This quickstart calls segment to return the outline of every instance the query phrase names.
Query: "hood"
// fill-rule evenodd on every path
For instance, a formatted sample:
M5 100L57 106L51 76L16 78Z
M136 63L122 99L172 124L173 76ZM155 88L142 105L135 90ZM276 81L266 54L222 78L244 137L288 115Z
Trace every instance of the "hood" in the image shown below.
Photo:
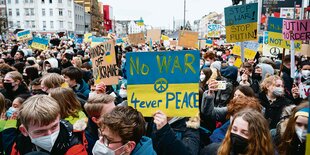
M216 61L211 64L210 68L214 68L218 70L219 72L221 69L221 62L220 61Z
M131 154L134 155L146 155L144 154L152 155L156 155L156 153L153 148L152 139L148 137L144 136L139 140L141 141L137 144L136 145L135 149L133 150Z
M45 68L45 62L48 61L51 65L52 68L58 68L58 60L54 58L50 58L46 60L45 60L43 65Z
M262 79L265 79L268 72L269 75L274 75L274 70L272 66L268 64L259 64L256 66L262 68Z
M235 81L237 80L238 72L238 68L234 66L228 66L226 67L221 69L221 75L228 79L233 80L231 81Z

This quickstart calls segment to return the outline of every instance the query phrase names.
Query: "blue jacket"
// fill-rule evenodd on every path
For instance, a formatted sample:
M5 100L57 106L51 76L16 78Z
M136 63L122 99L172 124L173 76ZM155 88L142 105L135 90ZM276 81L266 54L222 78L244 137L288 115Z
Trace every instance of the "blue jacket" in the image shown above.
M214 131L212 135L210 137L211 143L221 143L225 137L227 131L230 124L230 121L229 120L225 123L219 128L215 130Z
M153 148L152 139L148 137L144 136L140 139L140 141L136 146L132 153L130 154L133 155L156 155L156 153Z
M79 89L78 90L74 89L73 89L75 93L77 93L78 96L86 100L88 99L90 91L89 86L83 79L82 82L80 85ZM82 94L85 98L82 97L78 94Z

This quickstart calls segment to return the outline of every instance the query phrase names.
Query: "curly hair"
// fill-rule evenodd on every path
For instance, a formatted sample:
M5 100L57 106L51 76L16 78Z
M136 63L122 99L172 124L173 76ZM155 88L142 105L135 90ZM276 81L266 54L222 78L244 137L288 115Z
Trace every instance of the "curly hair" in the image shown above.
M139 112L135 109L131 107L116 107L109 113L107 113L101 117L99 124L101 130L103 130L107 128L114 133L120 136L122 140L123 144L129 141L133 141L137 144L145 133L145 121L141 113Z
M240 117L245 121L248 123L248 130L250 134L248 140L249 143L245 154L248 155L274 155L274 151L272 141L271 134L270 134L267 121L261 113L255 110L251 109L246 109L237 113L231 123L228 129L222 144L221 145L218 150L218 155L228 155L230 154L231 144L231 140L230 138L232 127L236 118Z
M263 111L262 110L262 107L257 98L253 97L240 96L240 97L233 99L228 103L227 109L228 109L227 113L227 117L228 119L235 114L245 108L250 108L255 110L259 112Z
M276 75L271 75L273 76L270 76L264 79L262 82L260 86L263 92L267 93L268 89L269 86L274 85L274 84L276 81L277 80L282 80L282 78Z

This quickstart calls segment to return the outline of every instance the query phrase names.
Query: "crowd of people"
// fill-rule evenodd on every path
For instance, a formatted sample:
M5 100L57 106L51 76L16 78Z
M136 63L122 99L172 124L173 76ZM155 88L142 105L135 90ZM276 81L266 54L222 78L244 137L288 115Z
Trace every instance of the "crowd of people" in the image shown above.
M233 45L210 46L197 50L200 54L199 113L196 117L169 117L161 111L154 111L153 117L143 117L142 113L127 105L126 53L130 52L151 51L176 51L175 47L166 47L160 43L137 45L116 45L115 47L119 78L119 85L95 84L92 72L92 63L90 57L90 43L77 43L70 39L61 39L53 35L47 50L42 51L30 48L27 43L14 40L2 41L0 49L0 155L33 155L37 154L70 155L110 155L114 154L151 155L155 154L166 155L179 155L216 154L223 155L252 154L259 155L288 154L304 155L309 114L309 95L310 75L310 63L309 56L296 56L295 61L296 68L291 68L291 61L289 55L277 58L269 58L262 56L258 51L254 59L245 60L239 68L233 65L238 56L231 54ZM226 89L218 89L219 81L226 81ZM291 78L290 71L295 70L295 77Z

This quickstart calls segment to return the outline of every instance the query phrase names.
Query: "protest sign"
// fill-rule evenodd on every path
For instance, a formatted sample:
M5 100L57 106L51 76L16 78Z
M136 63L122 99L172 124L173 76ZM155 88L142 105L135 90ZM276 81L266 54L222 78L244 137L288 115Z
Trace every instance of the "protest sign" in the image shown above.
M21 31L17 33L17 39L18 41L27 40L31 40L32 39L32 35L30 31L31 30L24 30L26 31Z
M91 42L92 33L87 33L85 34L84 35L84 42Z
M244 42L244 55L246 59L254 59L256 55L257 51L259 47L259 43L255 42ZM236 55L241 56L241 47L240 43L236 43L232 50L232 54Z
M282 31L283 35L283 38L287 40L310 40L310 19L306 19L308 20L283 20L283 27Z
M252 4L234 6L230 7L226 7L224 10L225 14L226 38L227 42L230 43L246 41L257 40L257 18L258 4L256 3L250 3Z
M302 44L302 48L300 54L301 55L306 56L310 56L310 45L306 44Z
M199 86L199 61L200 63L199 55L199 51L184 51L172 52L167 51L163 52L132 52L126 54L127 64L126 62L127 78L128 105L133 107L140 111L145 116L152 116L156 110L161 110L170 117L179 116L181 117L194 116L199 112L199 96L198 92ZM181 77L187 77L185 78L179 78Z
M197 47L198 39L198 32L186 31L179 31L178 46L182 46L188 48L195 48Z
M36 49L43 50L47 50L49 41L46 39L35 37L34 37L32 41L31 47Z
M101 43L108 41L108 38L100 37L92 37L91 40L91 48L95 47L95 46L100 44Z
M107 85L119 84L118 83L118 68L116 62L115 55L114 40L110 40L108 41L100 44L90 49L90 55L92 63L93 69L93 75L95 80L95 84L97 84L101 82L103 82Z
M212 38L219 38L221 34L221 25L219 24L208 24L207 29L207 37Z
M213 41L209 39L206 40L206 45L210 45L209 46L213 45Z
M130 43L131 44L136 45L140 44L144 44L145 42L145 38L143 33L138 33L134 34L130 34L128 35L128 39Z
M290 49L290 40L285 40L283 39L282 30L282 26L283 18L268 17L268 23L267 32L268 30L267 40L268 44L272 46L282 47L283 48ZM294 41L295 49L296 51L300 51L301 50L301 46L302 42L300 41Z
M269 44L264 44L263 47L263 56L268 57L278 57L278 54L282 53L283 49L283 48L275 46L267 45ZM286 52L286 53L290 54L287 52Z
M242 60L239 58L237 58L234 63L234 66L238 68L240 68L242 64Z
M206 46L206 40L199 40L199 49L205 48Z
M152 40L154 42L162 40L161 39L161 30L159 29L150 29L152 30L147 30L147 42L151 42L149 41Z

